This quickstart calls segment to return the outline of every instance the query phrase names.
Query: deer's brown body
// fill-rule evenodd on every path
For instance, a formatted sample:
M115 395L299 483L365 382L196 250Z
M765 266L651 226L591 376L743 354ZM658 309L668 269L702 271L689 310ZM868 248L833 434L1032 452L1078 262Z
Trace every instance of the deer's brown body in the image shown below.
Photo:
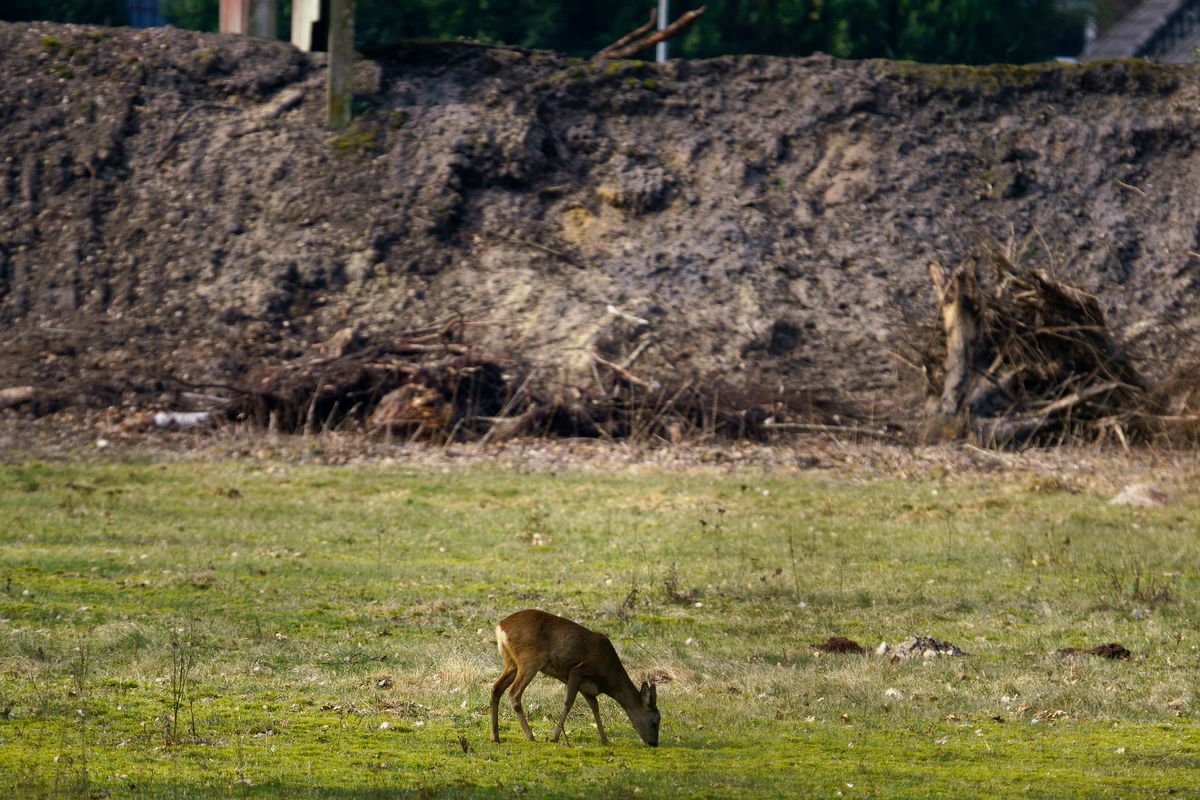
M515 712L526 736L531 742L534 738L521 705L524 690L539 671L565 683L567 687L565 706L551 741L558 740L577 693L583 695L594 715L601 743L608 743L601 719L597 698L600 693L610 696L622 706L638 734L646 744L657 747L660 716L656 706L656 690L653 684L643 683L640 690L629 677L609 639L570 620L529 608L506 617L496 627L497 645L504 662L503 673L493 686L491 697L491 719L492 741L499 742L498 708L501 695L511 686L510 694Z

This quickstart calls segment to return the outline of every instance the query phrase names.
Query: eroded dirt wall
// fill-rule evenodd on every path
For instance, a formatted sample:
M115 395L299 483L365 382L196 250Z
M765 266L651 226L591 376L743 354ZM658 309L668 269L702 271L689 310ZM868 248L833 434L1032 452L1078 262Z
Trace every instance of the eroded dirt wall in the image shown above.
M537 379L567 394L595 391L595 355L647 380L704 380L833 396L853 416L910 425L920 409L919 386L902 358L912 325L934 319L927 263L956 263L980 235L1031 237L1027 256L1099 295L1116 330L1151 355L1171 358L1189 347L1195 332L1200 251L1197 72L1142 63L979 68L929 67L901 63L743 57L698 62L590 64L545 53L459 44L413 44L370 55L358 68L358 120L349 132L333 136L322 127L323 67L284 43L177 31L0 24L0 369L5 384L57 388L59 402L153 406L178 381L219 394L259 365L297 359L351 324L377 343L441 320L461 319L456 335L477 353L538 368Z

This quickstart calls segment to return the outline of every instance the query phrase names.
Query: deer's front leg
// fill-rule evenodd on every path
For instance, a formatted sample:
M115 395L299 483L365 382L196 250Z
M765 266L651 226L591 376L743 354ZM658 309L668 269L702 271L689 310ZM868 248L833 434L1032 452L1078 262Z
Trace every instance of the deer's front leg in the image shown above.
M584 697L592 711L595 719L600 741L602 745L608 745L608 740L602 722L600 711L598 704L597 697L593 695L589 695L585 693Z

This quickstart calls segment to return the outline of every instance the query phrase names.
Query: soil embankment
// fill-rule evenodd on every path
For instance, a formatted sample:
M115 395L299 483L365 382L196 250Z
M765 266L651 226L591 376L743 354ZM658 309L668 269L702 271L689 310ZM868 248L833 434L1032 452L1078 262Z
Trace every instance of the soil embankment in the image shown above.
M694 427L706 406L787 408L788 417L912 428L922 408L922 381L907 364L913 327L936 319L928 262L957 263L986 235L1030 240L1025 258L1098 295L1113 331L1155 365L1189 352L1198 322L1200 267L1200 72L1139 62L982 68L750 57L654 65L637 62L585 63L547 53L459 44L412 44L375 54L359 68L358 119L349 131L333 136L322 126L323 68L285 43L183 32L0 23L0 386L35 387L18 413L45 413L69 406L134 410L219 406L310 423L352 412L365 421L385 393L415 381L435 393L446 374L467 375L475 413L493 417L554 400L566 405L541 421L586 430L586 405L625 395L647 405L640 424L668 428L683 389L690 405L677 424ZM452 396L425 421L461 422L462 397ZM423 389L392 399L410 416Z

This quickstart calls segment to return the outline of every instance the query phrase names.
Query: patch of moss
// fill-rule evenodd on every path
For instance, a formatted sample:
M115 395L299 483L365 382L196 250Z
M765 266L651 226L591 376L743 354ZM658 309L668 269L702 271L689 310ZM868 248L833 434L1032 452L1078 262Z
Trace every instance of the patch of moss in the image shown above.
M193 54L192 59L196 65L206 70L216 63L219 57L219 52L213 49L200 50Z
M374 152L380 144L380 130L368 121L359 119L353 122L349 128L342 132L334 135L331 140L334 150L341 155L350 156L367 156Z
M954 91L971 90L995 91L1007 87L1027 87L1037 84L1049 73L1062 69L1063 65L1047 64L948 65L926 64L912 62L894 62L892 66L896 77L918 81L934 88Z
M639 74L645 71L647 64L641 61L633 61L616 59L608 61L605 66L605 74L612 77L628 73L633 74Z
M1177 87L1178 81L1175 71L1166 65L1146 59L1126 59L1122 63L1126 64L1129 70L1130 78L1138 84L1140 89L1156 91L1170 91Z
M41 43L44 48L52 51L57 50L60 45L60 42L58 38L48 34L41 37Z

